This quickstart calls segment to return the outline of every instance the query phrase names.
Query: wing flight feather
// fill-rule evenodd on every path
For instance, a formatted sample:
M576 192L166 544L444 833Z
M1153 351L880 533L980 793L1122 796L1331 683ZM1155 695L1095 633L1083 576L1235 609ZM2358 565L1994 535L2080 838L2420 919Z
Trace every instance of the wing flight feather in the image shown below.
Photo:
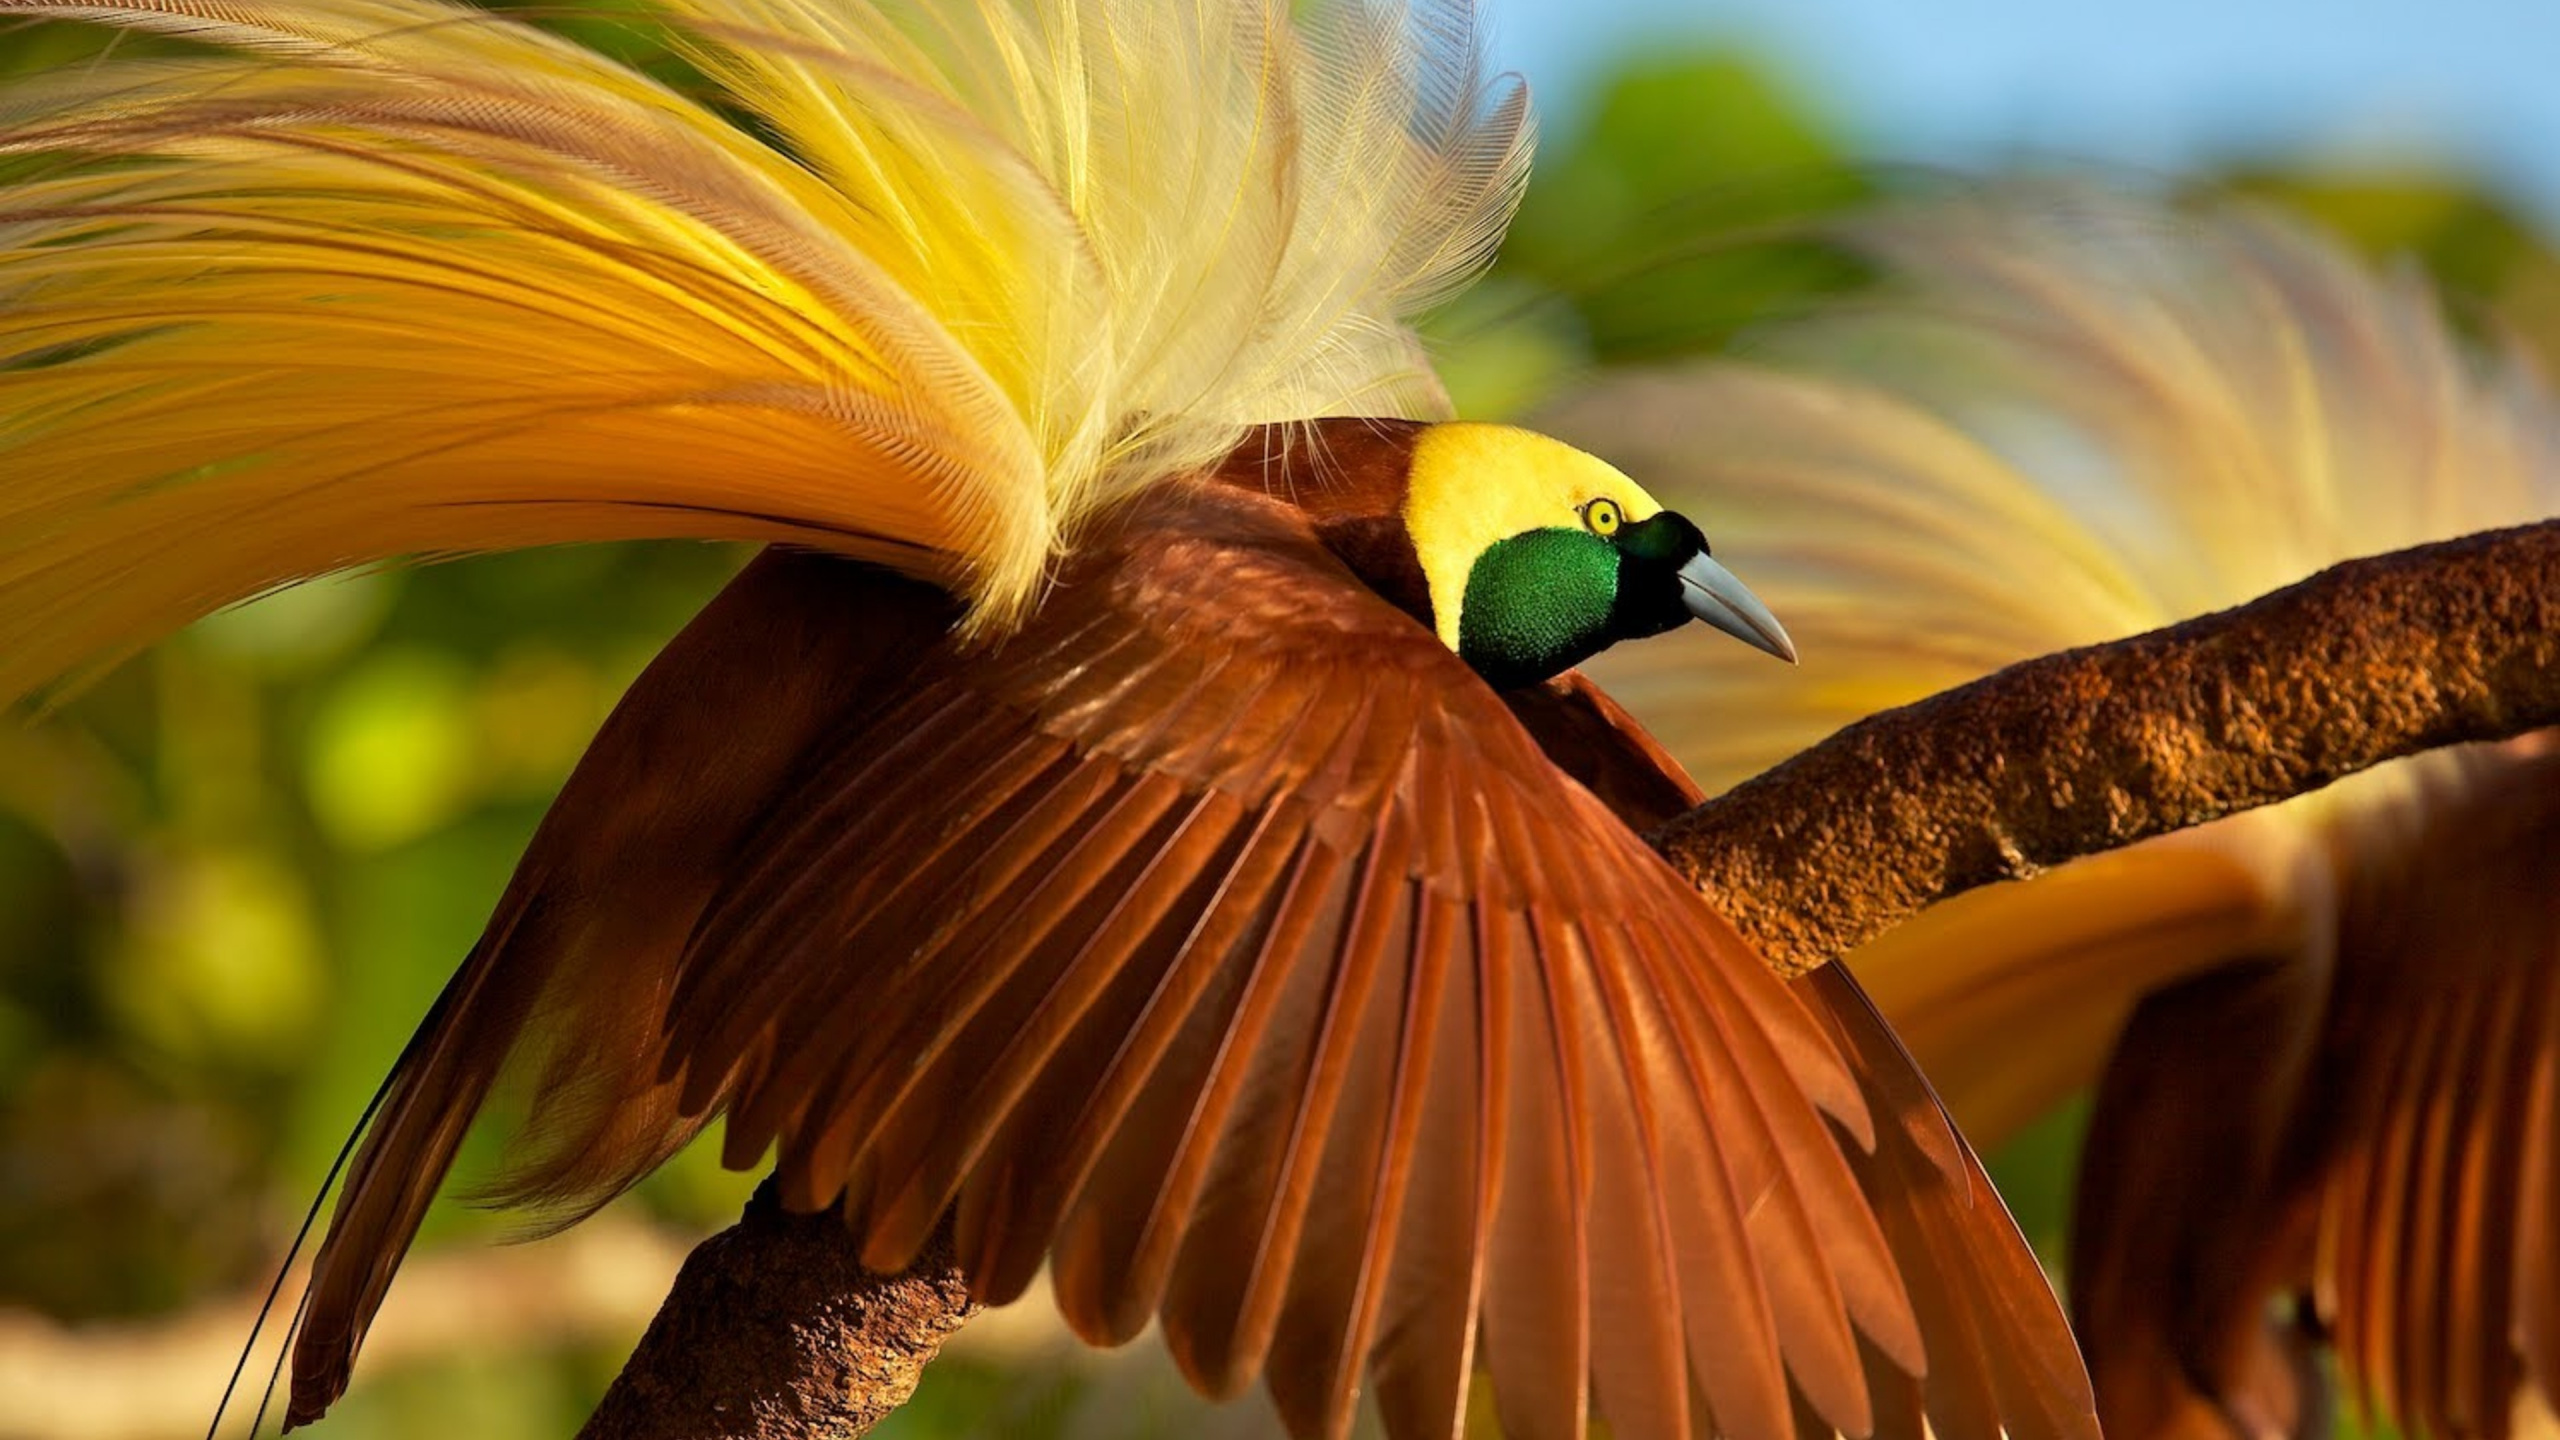
M547 1083L502 1194L566 1216L584 1212L723 1112L734 1163L773 1153L789 1204L842 1209L868 1265L903 1265L947 1212L981 1294L1008 1299L1049 1255L1063 1312L1091 1339L1124 1340L1155 1317L1185 1372L1211 1394L1264 1380L1295 1433L1343 1434L1364 1376L1418 1434L1450 1433L1479 1365L1511 1432L1580 1437L1597 1408L1623 1436L1682 1434L1703 1414L1735 1436L1788 1437L1801 1409L1854 1433L1875 1414L1873 1363L1923 1363L1890 1194L1860 1182L1861 1146L1884 1141L1897 1091L1835 1033L1427 632L1350 581L1295 512L1263 497L1205 485L1142 502L1062 577L1079 602L989 648L948 637L956 601L840 559L771 555L675 647L609 725L524 866L514 907L456 983L531 998L440 1015L422 1053L456 1053L482 1089L511 1053ZM467 1113L421 1082L370 1136L328 1242L295 1396L298 1417L327 1403L377 1296L338 1277L387 1277L400 1241L383 1227L431 1194ZM667 705L756 731L767 708L787 722L774 737L737 738L764 778L754 802L686 828L629 808ZM696 685L742 623L793 635L831 622L872 636L809 649L845 663L822 677L783 664L717 691ZM623 865L701 882L644 898L619 893ZM1995 1203L1966 1220L2014 1239ZM589 825L623 838L607 853L577 840Z

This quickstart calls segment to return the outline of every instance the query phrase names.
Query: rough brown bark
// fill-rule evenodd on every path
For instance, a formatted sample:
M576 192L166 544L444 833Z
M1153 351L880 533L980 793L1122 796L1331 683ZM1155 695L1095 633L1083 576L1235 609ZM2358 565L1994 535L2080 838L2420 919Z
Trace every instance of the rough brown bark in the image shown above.
M834 1440L861 1435L910 1397L925 1365L978 1306L970 1299L946 1229L907 1272L885 1276L863 1270L838 1214L797 1215L782 1209L770 1182L759 1189L738 1224L700 1244L686 1261L667 1300L580 1437L586 1440Z
M1825 963L1940 898L2307 792L2389 759L2452 743L2499 739L2560 723L2560 522L2547 522L2342 564L2247 605L2130 639L2041 658L1859 723L1665 826L1652 839L1787 974Z
M1785 970L1823 963L1941 897L2305 792L2382 761L2448 743L2497 739L2560 723L2560 521L2345 564L2243 607L2132 639L2040 659L1861 723L1666 826L1653 840ZM589 1440L800 1440L858 1435L910 1395L921 1367L974 1308L945 1242L900 1277L862 1273L836 1215L788 1216L761 1194L741 1224L697 1249L651 1330L583 1435Z

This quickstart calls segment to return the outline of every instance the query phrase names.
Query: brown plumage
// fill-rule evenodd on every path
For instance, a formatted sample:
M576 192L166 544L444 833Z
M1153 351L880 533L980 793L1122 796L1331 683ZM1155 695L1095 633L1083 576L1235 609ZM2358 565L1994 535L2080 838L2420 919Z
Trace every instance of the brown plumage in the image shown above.
M574 1215L613 1194L723 1113L733 1165L774 1150L788 1204L841 1207L867 1265L905 1264L948 1210L976 1290L1003 1302L1051 1256L1062 1309L1089 1340L1124 1341L1157 1315L1186 1374L1217 1395L1264 1375L1293 1433L1340 1434L1366 1364L1394 1436L1449 1435L1471 1371L1488 1369L1509 1434L1578 1435L1594 1410L1624 1436L1916 1433L1924 1410L1944 1436L2094 1434L2070 1340L2008 1218L1911 1065L1843 971L1789 987L1631 829L1695 798L1685 778L1597 692L1572 677L1504 699L1323 544L1397 486L1405 446L1370 437L1287 473L1302 505L1268 495L1260 462L1168 488L1115 514L1063 570L1051 599L1022 631L988 647L954 641L955 599L835 557L767 553L667 649L610 720L539 833L488 930L404 1059L322 1249L296 1357L292 1419L311 1420L342 1390L360 1333L475 1107L514 1050L540 1056L536 1126L503 1193Z
M2411 757L2294 801L1944 902L1848 957L1972 1136L1995 1144L2081 1086L2096 1086L2069 1247L2073 1315L2113 1440L2328 1433L2330 1357L2345 1397L2410 1434L2490 1439L2544 1427L2560 1380L2560 1140L2552 1085L2560 1048L2560 735ZM1743 666L1692 636L1618 649L1591 667L1710 785L1731 785L1868 712L1918 699L2009 663L2237 604L2347 558L2560 514L2560 410L2531 366L2464 346L2414 275L2379 276L2296 223L2256 209L2183 211L2122 197L2043 189L1891 210L1854 231L1904 288L1898 297L1761 337L1753 361L1603 382L1547 423L1614 448L1669 502L1710 514L1807 643L1804 667Z
M185 37L188 54L67 67L0 99L0 701L48 692L221 605L346 567L580 540L693 537L807 547L761 558L651 667L598 738L382 1095L322 1245L294 1350L293 1421L328 1406L463 1134L504 1070L529 1073L534 1118L500 1194L574 1220L721 1117L733 1163L774 1163L787 1204L839 1208L864 1259L897 1266L948 1217L980 1294L1011 1296L1046 1262L1077 1327L1116 1340L1156 1317L1192 1378L1221 1393L1263 1376L1300 1435L1340 1433L1365 1375L1398 1440L1445 1436L1478 1368L1515 1436L1576 1436L1597 1412L1624 1438L1798 1432L2086 1435L2089 1403L2050 1293L1925 1088L1842 975L1793 989L1772 976L1611 808L1685 798L1685 781L1587 689L1535 689L1601 648L1699 620L1788 659L1792 642L1684 519L1599 460L1525 432L1450 419L1411 322L1489 259L1524 180L1530 126L1520 87L1489 75L1465 0L662 1L645 22L687 63L685 91L514 16L436 0L0 0L0 12Z
M2358 1402L2431 1437L2506 1436L2520 1402L2546 1405L2560 1365L2560 1195L2553 1078L2560 1061L2560 738L2548 734L2455 755L2395 788L2361 787L2355 824L2334 827L2335 910L2281 947L2206 949L2210 969L2144 996L2117 1038L2098 1088L2072 1239L2073 1306L2111 1422L2130 1434L2192 1436L2325 1431L2327 1403L2312 1352L2323 1341L2338 1348ZM2301 1298L2271 1312L2269 1296Z

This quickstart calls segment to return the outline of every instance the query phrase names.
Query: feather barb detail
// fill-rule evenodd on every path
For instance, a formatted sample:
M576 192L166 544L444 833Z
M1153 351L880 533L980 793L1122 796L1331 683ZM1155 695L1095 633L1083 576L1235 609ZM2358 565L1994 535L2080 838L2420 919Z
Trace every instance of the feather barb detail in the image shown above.
M680 0L659 13L674 86L513 18L421 0L142 0L119 4L0 0L0 15L83 22L192 41L184 54L108 60L0 85L0 696L23 697L108 663L209 610L343 566L573 541L674 536L804 543L886 563L965 594L977 628L1017 621L1083 520L1141 488L1213 461L1252 424L1344 411L1436 415L1443 404L1405 321L1488 258L1526 169L1526 110L1485 78L1466 10L1343 3L1297 20L1279 3L1040 0L967 6Z

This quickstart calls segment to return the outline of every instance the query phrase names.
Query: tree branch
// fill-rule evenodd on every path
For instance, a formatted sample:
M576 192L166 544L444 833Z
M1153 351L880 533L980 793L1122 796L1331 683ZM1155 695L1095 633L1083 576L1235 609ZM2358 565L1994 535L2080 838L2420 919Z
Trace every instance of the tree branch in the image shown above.
M2246 605L2133 638L2024 662L1963 687L1866 719L1664 826L1651 839L1785 973L1799 973L1847 952L1937 899L2308 792L2380 762L2447 744L2500 739L2560 723L2560 520L2348 562Z
M580 1436L582 1440L836 1440L862 1435L911 1396L925 1365L977 1309L953 1255L947 1225L909 1270L886 1277L863 1270L841 1217L831 1210L805 1216L784 1211L769 1179L751 1200L738 1224L702 1243L687 1259L666 1302Z
M2344 564L2249 605L2131 639L2031 661L1911 706L1877 715L1665 826L1654 842L1790 974L1824 963L1939 898L2316 789L2361 768L2438 745L2501 738L2560 723L2560 521ZM863 1273L836 1215L788 1216L769 1197L769 1185L739 1224L696 1250L651 1330L583 1435L588 1440L799 1440L857 1435L910 1395L922 1366L973 1309L945 1239L905 1276Z

